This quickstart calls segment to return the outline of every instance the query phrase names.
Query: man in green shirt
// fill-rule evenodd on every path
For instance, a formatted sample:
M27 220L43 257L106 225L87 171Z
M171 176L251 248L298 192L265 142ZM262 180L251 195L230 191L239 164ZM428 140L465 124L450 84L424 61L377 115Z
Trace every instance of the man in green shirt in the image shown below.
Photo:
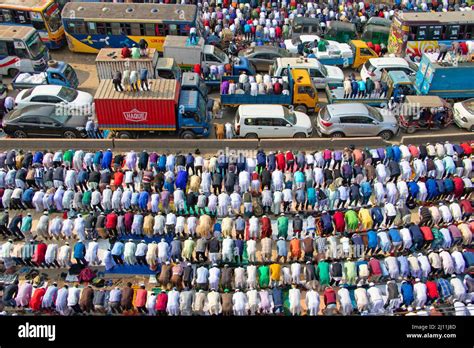
M260 288L267 288L269 284L270 279L269 274L269 266L267 265L263 265L258 268L258 270L259 284Z
M329 263L326 260L322 259L318 264L316 268L316 274L319 279L320 285L325 286L323 285L328 286L330 283L329 267Z
M63 156L63 161L66 166L69 167L72 165L72 162L74 154L74 150L72 150L70 149L65 152Z
M356 212L350 208L346 211L345 216L346 223L347 229L351 232L352 232L358 229L359 223L358 217Z
M288 234L288 226L289 222L288 217L286 217L284 213L281 213L279 218L277 220L278 234L278 238L281 237L283 237L286 241Z
M133 59L139 59L140 57L140 51L136 44L134 44L131 50L131 55Z
M344 277L346 281L346 283L350 285L354 285L356 284L357 272L355 261L354 263L351 258L348 258L346 262L345 261L343 266L344 272Z
M91 199L91 194L92 194L91 190L86 190L88 191L85 191L82 198L82 202L83 206L88 207L90 207Z

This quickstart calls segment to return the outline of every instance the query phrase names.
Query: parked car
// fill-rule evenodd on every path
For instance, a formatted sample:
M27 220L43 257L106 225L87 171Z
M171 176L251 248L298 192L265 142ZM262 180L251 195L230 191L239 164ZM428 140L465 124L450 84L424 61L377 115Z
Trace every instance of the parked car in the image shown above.
M257 71L263 71L268 72L270 67L273 63L276 58L292 57L293 55L286 50L282 48L275 47L269 46L257 46L255 47L251 47L244 50L239 51L239 56L248 58L249 62L251 62L254 66Z
M3 119L2 124L3 129L6 134L15 138L38 137L60 137L72 139L75 138L82 138L87 136L85 127L88 117L84 115L77 116L65 115L61 115L57 112L57 108L53 105L31 105L20 109L15 110L10 113Z
M313 130L310 118L304 113L296 111L291 111L286 107L279 105L240 105L236 112L234 121L236 133L239 137L252 138L269 138L286 137L303 138L311 136Z
M33 88L22 90L15 99L16 108L19 109L33 105L59 105L75 110L81 111L85 115L92 115L93 96L88 93L80 91L67 87L56 85L41 85Z
M331 104L323 107L318 114L316 122L316 128L319 135L327 135L333 137L356 136L379 136L385 140L392 138L400 130L395 116L387 109L383 109L372 107L368 105L360 103L345 103L343 104Z
M300 35L299 38L288 39L284 41L285 46L289 53L297 54L298 52L298 46L301 42L305 45L311 43L313 43L316 39L317 41L321 40L321 37L316 35Z
M471 98L464 101L455 103L453 107L454 111L454 122L461 128L469 130L474 132L474 98Z
M381 58L372 58L367 61L362 67L360 75L364 81L369 77L375 81L379 81L381 77L383 70L389 71L402 71L409 75L414 75L418 70L418 66L411 62L409 62L403 58L395 57L383 57Z

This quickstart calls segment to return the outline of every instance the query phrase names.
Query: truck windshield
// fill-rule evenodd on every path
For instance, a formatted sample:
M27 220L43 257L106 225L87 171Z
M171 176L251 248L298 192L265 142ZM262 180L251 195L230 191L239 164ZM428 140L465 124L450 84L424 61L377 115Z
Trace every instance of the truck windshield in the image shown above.
M77 97L78 96L78 92L76 90L66 87L62 87L59 92L58 95L58 97L65 101L70 102L74 101Z
M284 112L284 118L293 125L296 124L296 115L292 112L287 109L288 108L283 108Z
M31 55L31 58L36 59L40 57L38 56L41 56L45 50L45 46L41 40L37 32L35 32L28 40L27 38L26 44Z
M76 79L75 70L74 72L73 68L69 65L68 64L64 72L65 76L67 81L72 82Z
M216 47L214 47L214 54L221 62L225 62L226 60L226 56L224 52L223 51Z

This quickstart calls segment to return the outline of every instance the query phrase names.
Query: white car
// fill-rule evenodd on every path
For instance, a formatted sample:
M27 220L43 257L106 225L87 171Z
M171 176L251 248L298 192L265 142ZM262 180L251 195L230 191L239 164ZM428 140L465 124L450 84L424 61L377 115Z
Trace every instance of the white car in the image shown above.
M474 132L474 98L472 98L461 102L456 103L453 105L454 113L454 122L461 128L469 130Z
M380 58L371 58L362 66L360 74L362 80L366 81L367 78L370 78L375 81L379 81L382 75L382 71L385 70L388 72L393 71L400 71L404 72L408 75L415 75L418 69L418 67L414 62L408 61L403 58L397 57L382 57Z
M287 50L291 53L297 54L298 52L298 45L301 41L305 44L309 42L314 42L314 40L318 40L318 42L321 38L319 36L315 35L302 35L295 39L290 39L284 40L284 43Z
M82 115L89 115L93 113L93 97L91 94L62 86L54 85L43 85L20 91L15 100L16 109L20 109L32 105L57 105L58 108L63 108L71 112L78 112Z

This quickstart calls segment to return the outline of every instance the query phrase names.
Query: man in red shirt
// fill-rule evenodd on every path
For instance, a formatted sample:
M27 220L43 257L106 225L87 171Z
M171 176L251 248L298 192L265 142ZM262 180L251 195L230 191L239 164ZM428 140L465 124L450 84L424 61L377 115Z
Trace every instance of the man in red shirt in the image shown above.
M114 188L117 189L117 188L122 186L123 182L124 174L122 170L121 169L115 172L113 177L114 183Z
M434 237L430 228L431 227L425 226L421 226L420 229L423 235L424 241L423 247L427 247L431 245L434 239Z
M40 241L38 245L37 243L37 246L32 258L32 262L38 267L46 265L45 264L45 256L47 248L47 246L44 242Z
M131 56L131 52L127 45L126 46L125 44L121 50L121 57L124 58L129 58Z
M280 150L277 155L274 157L276 157L277 167L279 170L284 171L285 169L285 156Z
M168 298L167 294L165 290L162 290L158 295L156 299L156 303L155 308L158 314L158 315L162 316L166 315L166 311Z
M382 272L379 260L373 257L371 257L368 263L370 274L370 281L374 282L378 282L382 275Z
M261 238L263 238L267 237L271 238L272 234L272 228L270 219L265 215L261 218Z
M462 195L464 192L464 183L462 179L458 175L454 174L453 180L454 186L454 197L457 199L459 199Z
M116 230L118 218L117 214L113 211L111 213L107 214L105 221L105 228L109 235L116 236L117 234L117 228Z
M468 221L472 214L472 206L470 201L466 199L464 199L459 202L462 212L462 217L463 221Z
M437 283L435 282L433 277L430 277L428 281L426 283L428 300L428 304L432 303L437 300L438 300L439 296L438 290L437 287Z
M464 155L469 156L472 154L472 148L470 143L464 142L465 143L461 143L460 145L463 149L464 151Z
M294 156L292 152L291 151L287 151L285 156L286 158L287 167L286 170L288 170L292 172L294 171Z
M37 285L34 285L34 291L30 300L29 307L34 311L40 311L43 298L45 294L46 290L44 287L38 288L37 289Z
M344 214L342 211L338 210L334 213L333 218L335 226L337 232L342 233L345 231L345 221Z
M330 315L337 311L336 306L336 293L333 288L330 286L325 289L323 297L324 297L324 302L326 307L324 311L326 315Z

